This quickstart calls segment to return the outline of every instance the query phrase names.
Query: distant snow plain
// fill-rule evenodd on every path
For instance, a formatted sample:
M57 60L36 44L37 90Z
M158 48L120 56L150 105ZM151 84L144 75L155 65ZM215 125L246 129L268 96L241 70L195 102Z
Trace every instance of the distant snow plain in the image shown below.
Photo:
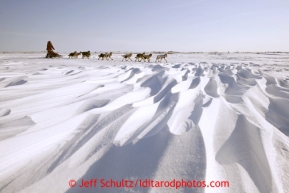
M243 192L289 192L289 54L228 54L191 54L179 53L169 54L166 62L155 63L155 53L150 62L121 61L121 54L114 54L111 61L98 60L96 53L89 59L69 59L67 55L60 59L46 59L44 54L7 54L0 54L0 192L180 192L226 192L230 193ZM90 188L82 189L78 187L71 188L68 183L73 178L79 185L82 179L101 179L101 178L118 180L125 179L186 180L229 181L231 187L221 188L142 188Z

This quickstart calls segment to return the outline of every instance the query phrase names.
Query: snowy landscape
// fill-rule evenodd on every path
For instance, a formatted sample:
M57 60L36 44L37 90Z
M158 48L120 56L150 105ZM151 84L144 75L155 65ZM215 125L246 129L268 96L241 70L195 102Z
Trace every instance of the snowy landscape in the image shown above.
M91 59L69 59L66 53L60 53L64 58L50 59L44 58L46 53L0 53L0 192L6 193L17 192L65 192L69 193L82 192L225 192L231 193L268 192L289 193L289 54L285 53L177 53L168 54L167 61L155 62L156 54L153 54L150 62L139 62L122 60L121 54L113 54L110 61L98 60L98 54L93 52ZM100 179L127 180L151 180L168 181L177 180L215 181L229 181L229 187L178 187L142 187L138 185L133 188L101 188ZM81 188L82 180L98 179L96 187ZM76 187L71 187L70 180L76 180Z

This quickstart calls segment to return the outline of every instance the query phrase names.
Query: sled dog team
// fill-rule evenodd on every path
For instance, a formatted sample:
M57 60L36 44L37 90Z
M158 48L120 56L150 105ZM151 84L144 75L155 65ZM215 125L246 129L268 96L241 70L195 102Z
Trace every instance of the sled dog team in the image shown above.
M145 61L150 62L150 58L152 57L152 54L150 54L146 55L144 51L143 53L138 53L135 57L135 61L141 62L142 61L147 62ZM166 56L167 58L167 54L162 54L164 55L157 55L156 57L156 61L154 62L161 62L163 58L167 63ZM130 60L132 61L131 59L132 53L127 54L123 55L122 54L123 59L122 62L125 58L126 61Z
M46 47L47 53L46 58L61 58L62 56L55 52L54 51L55 49L51 41L48 41L47 44L47 49ZM141 62L142 61L147 62L145 61L150 62L150 58L152 57L152 54L145 54L145 52L141 53L138 53L135 57L135 61ZM81 52L77 53L76 51L74 52L69 54L68 57L71 58L78 58L79 55L82 54L82 58L90 58L91 54L90 51L85 52ZM110 57L112 56L112 52L108 53L102 53L98 55L98 60L100 59L105 60L103 59L110 60L108 59L114 60ZM156 62L161 62L163 58L167 63L166 56L167 58L167 54L162 54L164 55L157 55L156 60ZM129 53L121 56L123 57L122 62L125 58L126 61L131 60L132 54L133 53Z
M141 53L138 53L135 57L135 61L141 62L142 61L147 62L145 61L150 62L150 60L152 56L152 54L145 54L145 52ZM90 58L91 54L90 55L90 51L86 52L81 52L77 53L75 50L75 52L68 54L69 58L78 58L79 55L82 54L82 58ZM114 60L110 57L112 56L112 52L108 53L102 53L98 55L98 60L100 59L105 60L103 59L110 60ZM157 55L156 57L156 61L154 62L160 62L164 59L167 63L166 56L167 58L167 54L162 54L164 55ZM132 58L132 53L130 53L128 54L122 55L123 58L122 61L124 60L126 61L131 60L132 62L131 56Z
M77 53L76 51L72 53L71 53L68 55L70 59L71 58L78 58L79 55L82 54L82 58L86 58L84 57L89 58L90 56L90 51L86 52L81 52Z

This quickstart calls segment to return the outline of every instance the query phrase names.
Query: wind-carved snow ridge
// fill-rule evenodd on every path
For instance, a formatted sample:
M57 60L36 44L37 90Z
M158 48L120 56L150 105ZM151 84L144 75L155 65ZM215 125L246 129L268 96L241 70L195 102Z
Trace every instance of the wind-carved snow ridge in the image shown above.
M19 55L3 56L0 62L0 192L85 192L166 192L263 192L288 192L289 170L288 164L289 156L289 79L288 56L284 56L244 54L232 55L181 54L168 56L169 63L154 63L109 61L98 61L96 55L89 60L75 60L61 59L49 60L34 56L33 61L29 58L17 57ZM117 180L125 179L188 180L210 181L223 180L230 182L230 187L194 189L181 188L177 190L173 188L145 189L138 187L129 190L114 188L109 189L69 187L68 182L74 178L79 186L83 180L103 178Z

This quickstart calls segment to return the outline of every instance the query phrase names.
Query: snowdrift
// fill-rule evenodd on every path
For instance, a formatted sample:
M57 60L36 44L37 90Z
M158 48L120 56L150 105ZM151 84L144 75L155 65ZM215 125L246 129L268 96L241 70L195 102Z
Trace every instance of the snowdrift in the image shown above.
M39 55L1 54L0 66L0 192L191 192L289 192L289 139L289 56L284 54L277 55L231 54L224 55L188 54L176 54L167 56L168 63L159 63L121 62L121 55L115 55L114 61L98 61L96 55L89 60L75 59L43 59ZM228 181L231 187L213 188L141 188L90 188L70 187L68 183L71 179L76 180L78 186L83 179L87 180L100 178L117 180L128 179L134 180L139 179L171 180Z

